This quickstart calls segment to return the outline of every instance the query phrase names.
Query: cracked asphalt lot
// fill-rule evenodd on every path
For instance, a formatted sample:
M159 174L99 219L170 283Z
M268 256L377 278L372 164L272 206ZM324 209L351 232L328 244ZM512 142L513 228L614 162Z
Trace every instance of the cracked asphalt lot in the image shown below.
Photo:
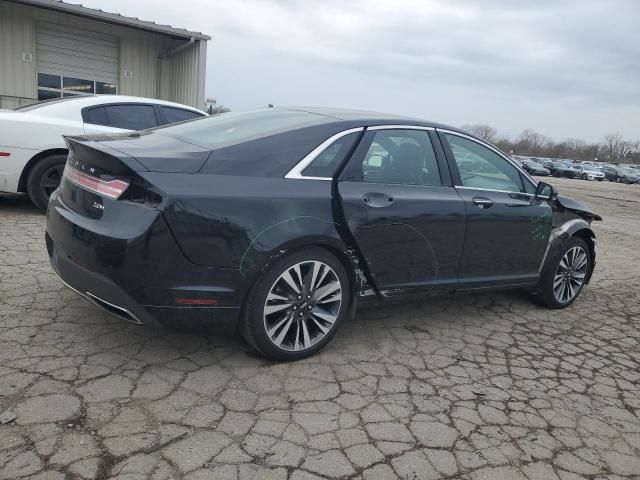
M401 479L461 478L479 480L640 478L640 186L552 179L564 194L586 201L606 218L594 226L599 240L598 267L590 285L572 308L553 312L531 303L526 294L517 292L434 299L413 303L361 309L322 353L295 364L275 364L256 357L245 344L230 334L213 331L194 333L133 326L107 315L63 286L50 270L44 243L44 219L23 197L0 197L0 413L11 410L18 418L0 426L0 479L205 479L308 480L320 478Z

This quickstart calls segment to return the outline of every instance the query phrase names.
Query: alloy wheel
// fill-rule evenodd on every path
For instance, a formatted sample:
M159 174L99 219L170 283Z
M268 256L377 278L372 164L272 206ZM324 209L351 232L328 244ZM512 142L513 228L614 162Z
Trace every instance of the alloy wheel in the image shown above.
M62 177L65 165L63 164L56 164L47 169L41 177L39 183L40 189L44 197L45 198L49 198L52 193L57 189L60 184Z
M576 297L583 285L586 276L588 264L588 258L587 253L583 247L579 246L574 246L567 251L562 258L555 273L553 287L554 295L557 301L561 303L567 303L571 301Z
M342 303L342 285L336 272L328 265L319 261L311 260L298 263L290 267L276 279L270 289L265 302L263 311L264 327L270 341L278 348L289 351L301 351L311 348L326 336L333 327L338 317Z

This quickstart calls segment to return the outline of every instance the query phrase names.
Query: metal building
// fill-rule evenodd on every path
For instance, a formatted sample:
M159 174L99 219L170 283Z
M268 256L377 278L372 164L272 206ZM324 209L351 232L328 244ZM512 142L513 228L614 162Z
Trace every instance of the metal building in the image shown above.
M54 0L0 0L0 108L11 108L38 100L88 93L121 94L156 98L173 101L201 108L205 107L205 83L207 35L190 31Z

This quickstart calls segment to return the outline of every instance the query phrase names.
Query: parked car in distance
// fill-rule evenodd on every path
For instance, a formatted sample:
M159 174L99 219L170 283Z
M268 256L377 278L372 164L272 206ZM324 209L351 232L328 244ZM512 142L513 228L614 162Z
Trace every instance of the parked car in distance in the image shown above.
M605 175L601 170L591 166L587 165L576 165L572 167L577 173L577 178L585 180L596 180L601 181L605 179Z
M590 222L601 219L584 204L558 195L554 187L534 180L500 150L455 128L409 118L379 114L307 107L266 109L220 115L132 134L68 137L69 155L60 187L52 194L47 214L46 243L53 271L72 289L121 318L138 323L234 320L247 341L265 356L281 360L295 360L310 355L328 343L346 317L353 313L358 296L395 297L403 294L474 291L496 288L528 288L549 308L565 308L573 302L590 279L596 260L595 238Z
M640 182L640 174L635 173L630 170L623 167L613 166L606 166L601 169L606 179L614 182L631 184Z
M81 95L45 101L11 110L0 110L0 192L12 193L27 192L34 204L43 211L46 210L48 199L51 193L59 185L68 151L62 135L124 132L144 129L205 116L205 112L182 104L146 98L116 95Z
M556 177L575 178L579 175L574 169L563 162L555 161L549 161L544 164L545 168L549 169L551 175Z
M538 163L534 161L524 161L522 164L522 168L527 172L532 175L541 176L546 176L550 175L550 170L544 167Z

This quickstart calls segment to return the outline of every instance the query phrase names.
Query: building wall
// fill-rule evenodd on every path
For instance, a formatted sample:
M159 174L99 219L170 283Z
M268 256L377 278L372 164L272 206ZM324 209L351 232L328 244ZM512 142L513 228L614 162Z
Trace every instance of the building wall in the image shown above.
M37 98L37 70L36 27L39 20L64 26L91 30L117 36L120 44L120 66L118 88L120 94L164 99L204 108L204 64L202 54L206 54L206 42L196 40L193 45L181 50L169 58L159 59L163 54L184 44L187 40L176 40L164 35L108 24L73 16L0 1L0 108L12 108L31 99ZM23 61L23 53L30 54L31 61Z
M11 108L20 104L20 98L34 98L36 90L36 60L35 56L36 44L36 39L34 21L32 17L25 14L25 9L12 4L2 2L0 6L0 95L11 97L0 106L4 108ZM31 53L31 61L23 61L23 53Z

